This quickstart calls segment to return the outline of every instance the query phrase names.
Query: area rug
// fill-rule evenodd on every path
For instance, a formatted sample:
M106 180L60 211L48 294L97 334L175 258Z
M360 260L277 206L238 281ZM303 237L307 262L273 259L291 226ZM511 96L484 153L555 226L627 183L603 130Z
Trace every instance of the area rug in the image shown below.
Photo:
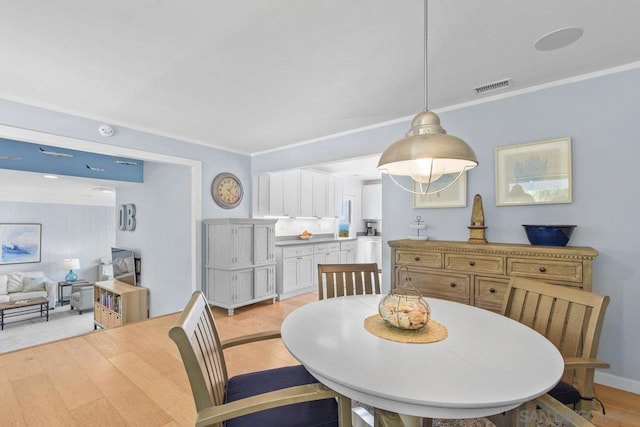
M62 306L49 311L49 322L35 314L13 317L6 320L4 330L0 332L0 353L11 351L31 346L87 333L93 331L93 311L85 311L80 316L76 310L70 310L70 306Z

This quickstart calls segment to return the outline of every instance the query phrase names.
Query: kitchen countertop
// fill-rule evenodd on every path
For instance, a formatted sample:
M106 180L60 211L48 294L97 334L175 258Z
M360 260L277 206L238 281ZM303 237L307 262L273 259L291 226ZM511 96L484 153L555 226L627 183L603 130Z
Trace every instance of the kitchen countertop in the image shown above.
M306 240L300 239L292 235L292 239L276 240L275 246L289 246L305 244L326 243L338 242L347 241L355 241L357 238L339 238L324 236L315 236L310 239Z

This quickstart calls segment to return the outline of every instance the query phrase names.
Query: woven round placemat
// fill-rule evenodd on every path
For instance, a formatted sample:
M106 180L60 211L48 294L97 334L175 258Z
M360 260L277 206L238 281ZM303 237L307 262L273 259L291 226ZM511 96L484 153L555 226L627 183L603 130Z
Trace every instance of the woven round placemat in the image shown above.
M365 318L364 326L367 331L376 336L388 340L405 343L431 343L443 340L448 336L448 331L446 327L440 323L430 319L426 327L419 330L403 330L390 326L378 314Z

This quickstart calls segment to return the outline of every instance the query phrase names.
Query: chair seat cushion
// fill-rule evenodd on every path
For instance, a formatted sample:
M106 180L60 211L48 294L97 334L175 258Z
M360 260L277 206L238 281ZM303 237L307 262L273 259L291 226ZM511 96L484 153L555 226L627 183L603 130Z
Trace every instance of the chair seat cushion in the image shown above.
M561 381L554 388L547 393L555 399L566 405L575 404L579 402L581 398L580 394L576 388L566 383Z
M336 399L327 399L284 406L263 411L229 420L225 423L225 427L321 427L338 427L338 412ZM298 385L310 384L318 382L303 366L298 365L239 375L229 379L226 394L226 402L232 402L243 398Z

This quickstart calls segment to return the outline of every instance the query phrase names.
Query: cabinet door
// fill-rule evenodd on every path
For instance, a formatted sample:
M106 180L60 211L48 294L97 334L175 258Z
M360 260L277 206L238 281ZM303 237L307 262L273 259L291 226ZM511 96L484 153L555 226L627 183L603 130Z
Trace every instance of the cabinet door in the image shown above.
M377 220L381 219L382 203L382 188L381 184L371 184L362 186L362 215L363 219Z
M235 244L234 255L234 260L233 265L236 266L253 265L253 224L235 224L232 228L234 237L231 237Z
M291 217L295 217L300 216L300 189L299 178L300 172L296 170L297 171L287 171L282 173L283 177L283 215Z
M313 273L314 267L312 254L307 256L302 256L298 258L297 262L298 267L297 288L309 287L314 285Z
M286 293L292 291L297 287L298 277L298 257L292 257L290 258L284 258L282 262L282 293Z
M335 184L336 178L328 174L325 178L326 185L325 198L325 216L331 218L336 218Z
M313 207L313 180L312 182L313 173L309 171L301 170L299 178L300 188L299 194L300 196L300 210L299 212L301 217L310 217L314 216Z
M356 254L355 250L351 249L347 249L340 252L340 263L344 264L348 264L355 263L356 261Z
M274 226L270 224L254 224L254 248L253 263L257 265L274 262L275 257L274 253L275 247Z
M254 179L254 199L253 208L256 216L261 217L270 215L270 183L271 179L270 174L259 174Z
M314 173L312 177L312 187L313 209L313 216L320 217L327 217L326 194L326 188L327 184L325 175L317 173Z
M270 173L269 176L269 215L276 216L284 216L284 184L283 186L284 174L282 173Z
M268 295L273 294L275 289L274 283L275 275L275 265L268 265L270 266L256 267L254 270L254 298L259 298Z
M345 213L344 210L344 203L343 184L342 179L338 178L339 177L334 177L334 202L333 200L334 206L334 213L335 217L340 218L344 218Z
M243 270L238 270L233 273L234 277L234 285L235 289L234 302L237 303L253 299L253 269L247 269Z

